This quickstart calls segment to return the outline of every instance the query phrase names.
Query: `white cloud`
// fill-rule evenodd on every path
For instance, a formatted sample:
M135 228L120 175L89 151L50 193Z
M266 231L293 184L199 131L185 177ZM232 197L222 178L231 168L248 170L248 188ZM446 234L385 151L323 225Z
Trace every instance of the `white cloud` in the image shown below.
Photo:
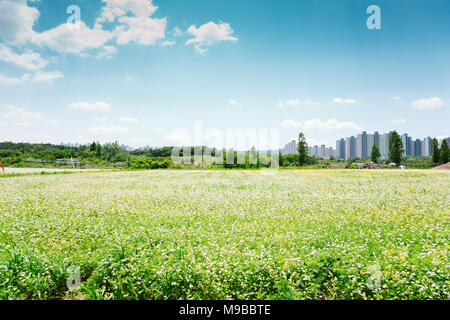
M147 17L131 17L125 16L120 18L119 17L119 22L127 25L127 28L123 25L116 28L114 32L117 37L117 43L121 45L127 44L133 41L139 44L144 45L150 45L155 44L157 40L165 38L165 31L167 23L166 18L160 19L154 19Z
M402 119L395 119L390 122L393 124L402 124L406 122L406 120L401 118Z
M88 131L97 133L106 134L111 134L124 133L128 132L128 128L123 127L119 126L101 126L97 127L94 127L88 128Z
M87 56L86 50L102 48L104 50L96 56L108 58L117 51L113 46L106 46L107 42L116 38L117 43L122 45L133 41L143 45L155 44L159 40L165 38L165 30L167 23L166 19L149 18L157 9L150 0L103 0L106 4L93 28L88 27L84 22L80 22L75 29L72 23L63 23L49 30L40 33L33 31L33 26L40 14L36 8L29 7L26 0L0 0L0 38L13 43L24 43L28 41L41 47L45 46L61 53L72 53ZM47 63L38 54L32 53L15 54L8 51L8 55L0 54L5 59L31 70L39 70ZM118 21L119 25L112 31L104 30L101 23ZM165 46L172 45L173 41L166 41L161 44ZM3 47L2 52L6 50Z
M121 119L120 117L120 122L133 123L139 123L139 119L130 117L122 117Z
M97 19L97 23L113 22L116 21L121 24L114 29L114 34L117 38L117 44L124 45L133 42L143 45L153 45L159 40L164 38L167 24L166 18L159 19L149 17L159 8L153 5L151 0L102 0L107 4L102 10L101 16ZM163 46L173 45L173 42L167 41L162 43Z
M53 81L62 78L64 78L64 74L61 71L44 72L39 71L34 74L26 74L23 76L23 80L28 80L36 82L46 82L53 83Z
M307 100L304 102L308 105L320 105L320 103L319 102L315 102L308 100Z
M96 21L100 23L107 22L113 22L116 18L125 16L127 13L131 13L137 17L147 17L152 15L158 8L152 4L152 0L101 0L107 4L103 8L99 19Z
M14 84L18 84L22 83L26 81L39 82L46 82L53 83L54 80L59 79L64 77L63 73L59 71L45 72L39 71L34 74L29 74L29 73L24 75L20 78L12 78L4 76L0 73L0 84L4 84L8 85Z
M415 109L422 110L439 108L443 106L443 102L441 98L437 97L433 97L426 99L421 99L413 101L411 104Z
M172 46L177 42L173 41L163 41L161 44L161 46L165 47L170 46Z
M31 38L34 33L33 26L40 14L36 8L32 7L28 7L26 0L2 0L0 3L0 39L11 42L23 42Z
M103 45L102 52L96 56L98 57L96 58L103 58L108 59L112 58L112 57L117 51L116 47L112 46L105 45L104 47Z
M206 48L201 48L200 46L196 45L195 46L195 50L202 55L205 55L207 53L208 49Z
M294 99L290 99L284 102L279 102L278 105L281 109L282 108L287 105L288 106L299 106L302 102L297 98L292 98ZM314 102L309 100L305 100L305 104L308 105L316 106L321 104L318 102Z
M232 36L233 31L228 23L221 23L217 24L211 21L203 25L198 28L194 25L190 26L186 32L195 37L186 41L186 45L193 44L198 52L202 54L205 54L207 50L206 46L210 46L222 41L238 41L237 37Z
M300 103L299 99L295 98L296 99L290 99L285 103L289 106L298 106Z
M393 96L395 97L391 97L390 100L394 100L394 101L402 99L399 97L401 96Z
M94 118L94 121L97 122L105 122L109 120L108 118L104 117L100 118Z
M189 137L189 133L184 131L185 130L178 130L174 132L165 136L165 140L177 146L190 145L191 143L191 141Z
M297 128L301 126L301 123L299 122L294 121L294 120L289 119L284 121L280 124L281 127L286 128Z
M86 111L108 111L111 109L110 105L104 102L89 103L87 102L74 102L69 105L71 108Z
M30 112L23 108L21 108L16 106L8 105L3 107L0 111L0 116L3 118L10 120L26 121L35 120L41 120L44 118L43 117L42 113L38 112Z
M28 111L24 108L19 107L11 105L5 105L0 111L0 117L8 121L8 123L13 122L15 126L27 127L31 127L38 123L41 124L54 125L59 123L56 121L46 119L41 112L34 112Z
M235 105L239 105L239 102L235 101L237 100L230 99L229 104Z
M24 79L18 78L13 78L5 76L1 74L0 75L0 85L7 85L18 84L22 82L23 80Z
M336 98L333 100L335 103L342 104L353 104L358 102L354 99L350 98L345 99L341 98Z
M321 119L314 119L310 120L304 122L303 129L306 130L316 129L323 130L331 130L350 129L361 130L362 128L356 124L352 122L346 121L348 122L341 122L335 119L331 119L324 121L319 120Z
M178 37L183 36L183 32L180 28L176 26L173 30L173 32L172 32L175 37Z
M5 62L14 64L20 67L35 71L41 69L47 65L49 61L43 60L40 54L29 51L21 54L15 53L14 50L1 43L0 44L0 60Z
M156 132L160 132L164 130L163 128L157 127L159 128L155 128L155 130Z
M100 24L96 24L92 29L86 26L83 21L79 23L79 28L74 28L72 24L65 23L47 31L40 33L35 33L30 41L40 46L46 46L61 53L73 53L78 54L82 53L86 50L100 48L115 36L111 32L103 30Z

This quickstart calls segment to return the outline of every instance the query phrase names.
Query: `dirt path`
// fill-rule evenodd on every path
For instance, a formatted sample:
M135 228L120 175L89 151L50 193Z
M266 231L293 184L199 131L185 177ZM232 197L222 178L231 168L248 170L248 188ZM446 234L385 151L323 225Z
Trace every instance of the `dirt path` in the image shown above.
M5 170L5 174L22 174L35 173L46 172L50 173L59 172L87 172L104 171L109 169L64 169L42 168L12 168L6 167ZM0 169L0 173L1 175L1 171Z

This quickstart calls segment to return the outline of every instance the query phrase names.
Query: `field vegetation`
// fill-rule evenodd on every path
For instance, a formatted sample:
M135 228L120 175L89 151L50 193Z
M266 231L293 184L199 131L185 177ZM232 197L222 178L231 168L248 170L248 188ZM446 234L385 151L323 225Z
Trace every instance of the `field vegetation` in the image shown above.
M167 170L163 171L128 171L19 176L0 179L0 299L450 299L448 254L450 174L446 171L416 170L283 170L274 175L266 175L256 170L186 171ZM67 282L72 269L80 267L81 282L79 288L68 289Z

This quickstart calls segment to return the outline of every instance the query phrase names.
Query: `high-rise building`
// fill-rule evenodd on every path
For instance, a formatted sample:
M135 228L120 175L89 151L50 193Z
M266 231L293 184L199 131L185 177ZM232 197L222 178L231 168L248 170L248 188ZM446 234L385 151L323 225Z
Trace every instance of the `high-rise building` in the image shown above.
M332 156L336 157L336 150L335 150L331 147L327 147L324 145L319 146L315 145L308 148L309 155L314 157L321 158L329 158Z
M357 157L363 160L370 159L372 150L374 145L378 147L381 155L381 159L385 160L389 158L390 139L392 135L392 132L380 134L376 131L372 134L368 134L364 131L356 136L353 136L336 140L336 148L316 145L307 148L310 156L321 158L329 158L332 156L338 159L343 159L348 160L352 158ZM432 156L432 137L427 137L422 140L418 139L414 140L405 133L400 136L403 146L405 156ZM298 154L298 145L296 140L291 140L282 150L283 155L292 154ZM450 137L445 139L450 145ZM442 144L443 139L438 141Z
M357 157L361 159L367 159L367 134L365 130L362 134L357 134L356 141L356 157Z
M355 137L353 136L349 137L347 137L345 141L345 160L348 160L354 157L355 157L356 153L355 146Z
M336 158L341 159L345 159L345 142L344 138L340 138L342 139L336 141Z
M321 147L319 149L319 157L324 157L326 156L325 152L326 154L325 148L326 150L326 146L325 145L321 145Z
M380 140L379 142L380 137L378 131L375 131L374 136L374 143L379 149L380 147Z
M389 147L390 139L392 132L388 133L386 133L381 135L380 140L380 149L381 159L384 160L388 159L389 155Z
M329 147L328 150L328 158L335 157L335 155L334 151L332 147Z
M406 147L407 139L408 135L407 134L403 134L402 136L401 134L401 139L403 147L403 155L406 155Z
M362 136L363 134L363 143L362 147L363 157L360 159L366 159L368 158L367 154L368 156L367 150L368 146L367 141L367 135L366 131L363 131Z
M414 144L412 138L413 137L408 137L407 142L407 155L410 156L414 156L413 145Z
M429 137L425 138L424 138L422 146L422 155L425 156L431 156L432 154L432 139Z
M282 153L284 155L293 154L297 154L298 152L298 145L296 141L294 140L293 140L290 142L283 148Z
M355 141L356 157L362 159L363 153L362 145L364 144L362 143L363 135L361 134L357 134Z
M371 157L372 150L373 146L375 143L375 135L373 134L367 134L367 150L366 159L370 159Z
M415 151L414 156L421 156L422 154L422 143L420 139L416 139L414 143L415 145Z
M408 134L403 134L401 137L402 142L403 146L403 155L406 156L410 156L411 154L411 137L408 137Z

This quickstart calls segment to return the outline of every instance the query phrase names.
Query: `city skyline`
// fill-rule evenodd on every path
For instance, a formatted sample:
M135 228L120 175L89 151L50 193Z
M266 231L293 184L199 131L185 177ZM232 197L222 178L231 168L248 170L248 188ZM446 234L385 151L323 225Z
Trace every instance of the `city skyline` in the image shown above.
M332 156L338 159L347 160L354 158L359 158L363 160L370 159L373 146L376 145L380 152L380 158L384 160L388 159L389 151L389 145L390 137L395 130L387 133L380 134L377 130L373 134L363 131L354 135L336 140L335 148L326 146L325 144L312 146L308 144L309 150L309 155L317 157L321 157L328 158ZM432 139L436 138L440 146L444 139L450 145L450 136L444 137L432 137L428 136L421 139L419 138L414 139L406 133L398 133L402 142L404 152L403 153L404 156L432 156ZM297 154L297 139L293 139L281 149L282 155L293 154Z

